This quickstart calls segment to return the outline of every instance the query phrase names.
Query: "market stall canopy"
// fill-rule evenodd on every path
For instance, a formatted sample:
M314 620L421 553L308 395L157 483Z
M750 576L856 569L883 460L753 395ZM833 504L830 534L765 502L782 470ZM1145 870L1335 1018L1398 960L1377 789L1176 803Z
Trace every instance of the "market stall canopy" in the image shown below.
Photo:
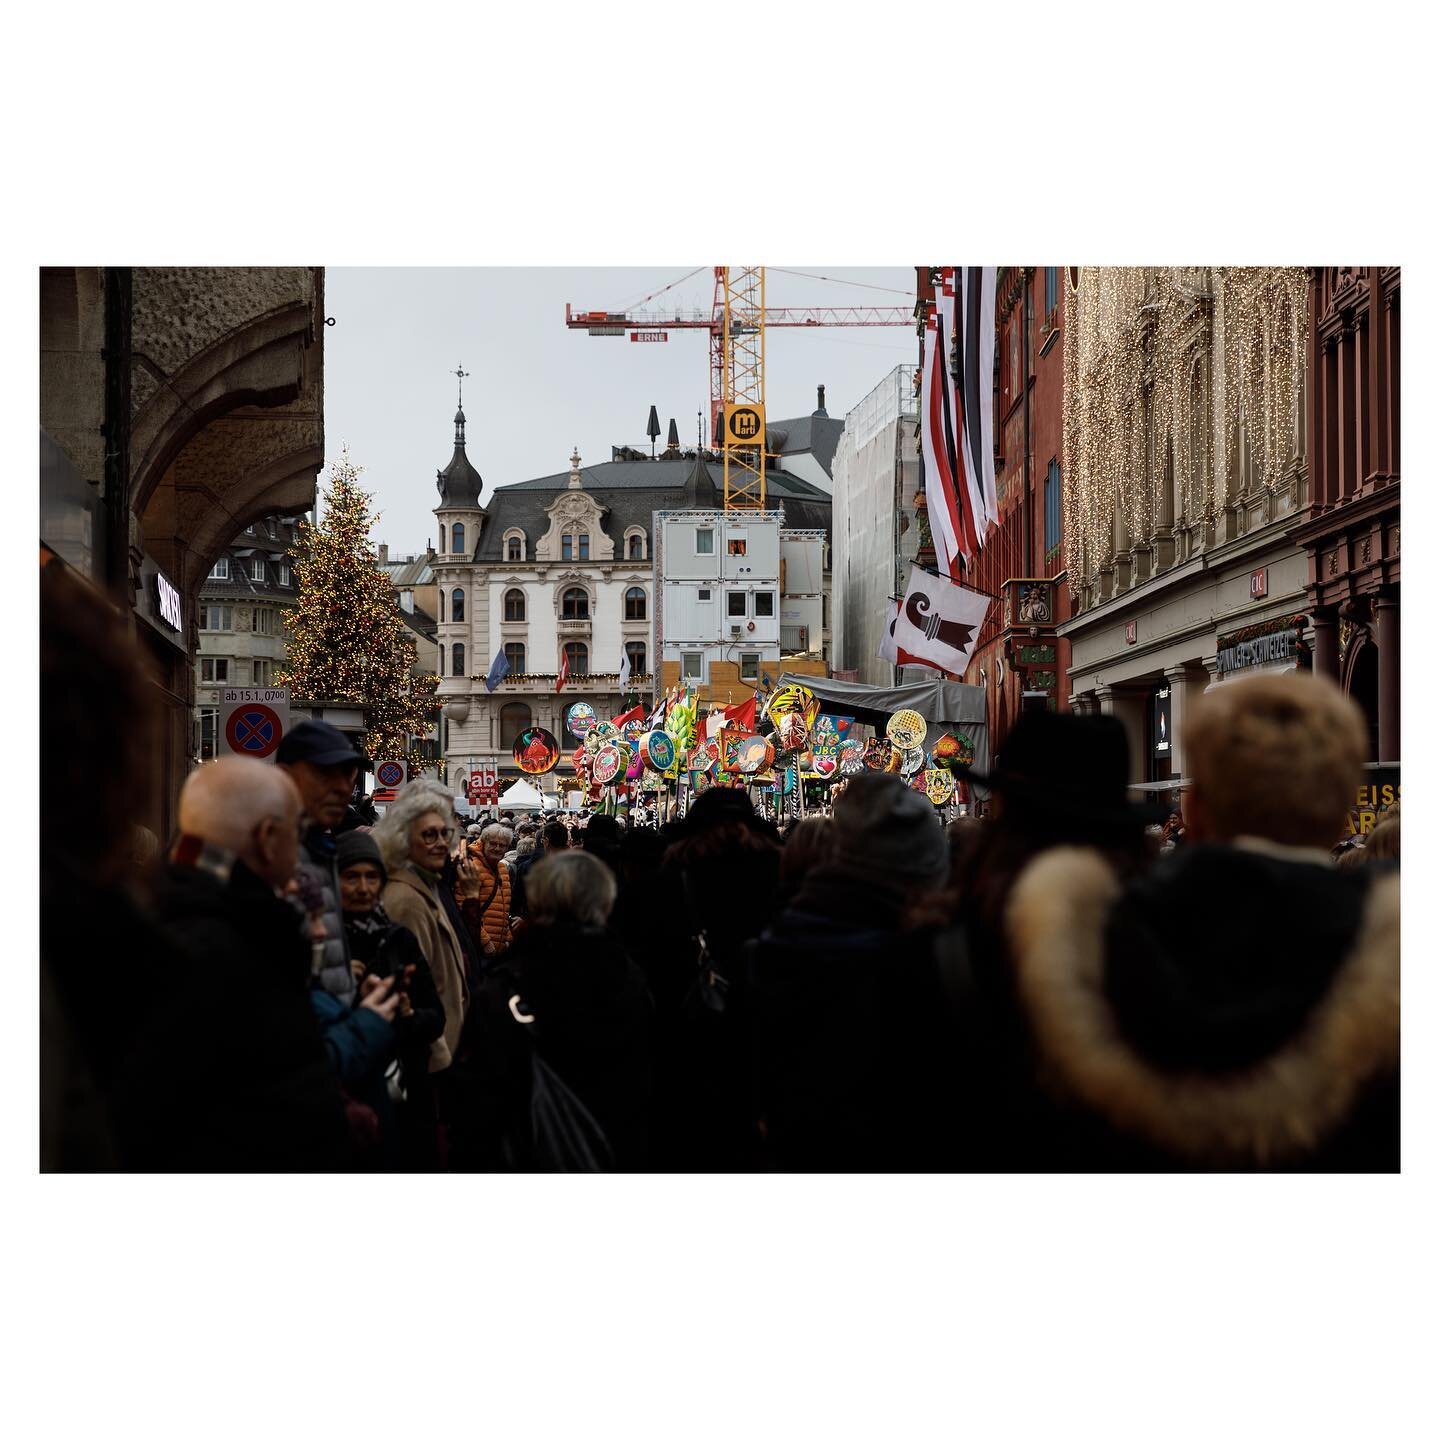
M519 779L500 795L497 808L501 810L541 810L545 808L544 800L540 792L523 779Z
M975 768L987 770L990 762L984 688L939 678L887 687L786 672L780 676L779 685L803 685L819 700L822 713L851 716L883 733L890 716L901 710L914 710L930 725L932 739L943 730L967 736L975 747Z

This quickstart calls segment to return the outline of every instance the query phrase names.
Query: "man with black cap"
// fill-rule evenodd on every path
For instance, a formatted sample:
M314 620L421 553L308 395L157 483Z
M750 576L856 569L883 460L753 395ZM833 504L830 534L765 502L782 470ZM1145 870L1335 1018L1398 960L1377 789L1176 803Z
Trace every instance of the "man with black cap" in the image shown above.
M334 831L344 819L363 760L353 741L337 728L323 721L305 720L286 732L276 752L276 764L290 776L300 793L304 809L303 849L298 869L302 879L313 882L306 888L324 897L320 918L325 934L319 982L324 990L348 1005L354 1003L357 986L350 965L335 863Z

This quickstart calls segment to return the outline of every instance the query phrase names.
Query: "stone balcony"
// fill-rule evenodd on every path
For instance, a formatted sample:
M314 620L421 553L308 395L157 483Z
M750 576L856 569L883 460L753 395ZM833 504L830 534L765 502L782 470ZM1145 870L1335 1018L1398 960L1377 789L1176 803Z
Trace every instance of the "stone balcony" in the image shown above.
M555 627L557 636L564 640L584 639L588 640L592 633L592 621L589 617L582 619L558 619Z

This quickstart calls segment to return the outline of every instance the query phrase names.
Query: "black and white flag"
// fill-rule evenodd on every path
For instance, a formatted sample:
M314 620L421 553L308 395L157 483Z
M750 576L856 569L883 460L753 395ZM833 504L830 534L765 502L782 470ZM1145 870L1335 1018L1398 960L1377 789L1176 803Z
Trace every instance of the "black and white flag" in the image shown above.
M963 674L994 597L965 587L913 564L906 593L890 624L890 645L897 656L905 656L897 663L924 663L954 675Z

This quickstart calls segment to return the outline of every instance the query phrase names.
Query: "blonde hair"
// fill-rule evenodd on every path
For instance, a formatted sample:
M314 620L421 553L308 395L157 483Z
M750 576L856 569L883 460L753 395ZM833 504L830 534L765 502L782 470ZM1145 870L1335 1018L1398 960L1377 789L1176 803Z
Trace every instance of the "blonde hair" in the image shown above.
M1217 839L1251 835L1287 845L1331 846L1355 797L1367 753L1367 735L1362 711L1333 681L1319 674L1286 673L1223 682L1199 698L1187 719L1185 738L1186 765Z
M570 920L590 929L604 927L616 899L617 883L608 866L587 852L571 850L549 856L537 861L526 877L526 905L537 926Z

